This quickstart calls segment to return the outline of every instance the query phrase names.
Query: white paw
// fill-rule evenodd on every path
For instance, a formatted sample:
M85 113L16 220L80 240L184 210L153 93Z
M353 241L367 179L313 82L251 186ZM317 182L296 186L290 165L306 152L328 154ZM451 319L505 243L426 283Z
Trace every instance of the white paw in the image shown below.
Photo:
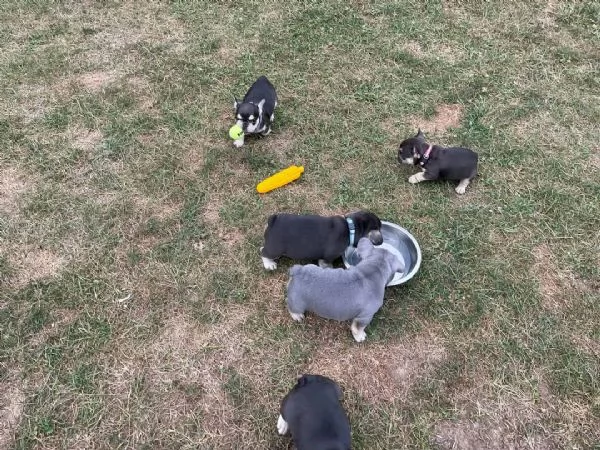
M288 423L285 421L281 415L279 415L277 422L277 430L280 435L286 435L289 429Z
M413 175L408 178L408 182L412 184L416 184L420 182L420 176L419 178L418 174L414 174L416 175Z
M304 318L304 314L299 314L290 312L290 314L293 320L299 322L301 322Z
M244 140L242 139L237 140L233 141L233 145L238 148L243 146L244 142Z
M270 270L271 271L276 269L277 267L277 263L273 260L265 257L261 257L263 264L266 270Z
M458 185L455 189L456 193L461 195L465 193L466 191L466 187Z
M266 136L270 134L271 133L271 129L269 126L269 128L261 133L262 136Z
M318 262L319 267L324 268L331 268L334 266L330 263L329 263L323 259L319 259Z
M352 330L352 333L354 338L356 342L364 342L367 336L365 331L363 330L358 331Z

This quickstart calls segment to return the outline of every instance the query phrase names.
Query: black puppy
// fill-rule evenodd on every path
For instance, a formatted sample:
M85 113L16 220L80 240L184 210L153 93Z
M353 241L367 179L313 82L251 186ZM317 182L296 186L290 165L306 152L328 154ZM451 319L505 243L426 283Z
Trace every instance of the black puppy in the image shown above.
M326 377L318 375L303 375L282 401L279 417L277 423L277 429L280 435L284 435L290 432L297 450L351 450L351 432L348 418L340 402L342 395L341 388L332 380Z
M335 216L327 217L311 215L276 214L269 217L267 227L264 235L265 243L261 250L261 255L264 267L268 270L275 270L277 266L276 259L282 256L302 260L318 260L320 267L331 267L332 263L336 258L340 257L348 246L356 246L362 237L368 237L374 245L380 245L383 241L381 231L381 221L375 214L364 211L359 211L345 216Z
M478 154L470 149L459 147L445 147L429 144L425 141L425 136L419 128L417 135L401 142L398 152L398 161L405 164L416 165L420 166L423 171L407 178L412 185L423 181L440 179L451 180L458 180L459 184L454 190L459 194L464 194L466 189L470 182L477 174Z
M234 96L234 108L236 111L236 124L243 129L244 134L258 134L265 136L271 132L271 125L274 120L274 112L277 105L277 95L274 87L265 76L260 76L249 89L241 103ZM244 135L233 142L236 147L241 147L244 142Z

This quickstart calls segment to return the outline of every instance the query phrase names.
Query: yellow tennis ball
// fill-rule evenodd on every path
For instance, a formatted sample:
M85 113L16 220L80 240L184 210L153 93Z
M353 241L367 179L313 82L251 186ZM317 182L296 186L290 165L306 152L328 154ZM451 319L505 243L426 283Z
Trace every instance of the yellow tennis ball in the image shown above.
M243 129L238 125L237 124L232 126L229 130L229 135L231 139L236 140L237 140L243 137L244 135Z

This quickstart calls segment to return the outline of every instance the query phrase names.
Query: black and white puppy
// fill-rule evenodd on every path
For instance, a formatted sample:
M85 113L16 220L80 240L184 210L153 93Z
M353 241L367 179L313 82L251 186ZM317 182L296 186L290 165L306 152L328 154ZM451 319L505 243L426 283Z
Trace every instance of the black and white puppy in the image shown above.
M292 389L284 398L281 404L280 413L277 423L277 430L280 435L290 433L297 450L351 450L351 432L349 420L341 404L342 392L340 386L329 378L318 375L302 375Z
M429 144L425 140L425 136L419 128L417 136L401 141L398 152L398 161L405 164L418 165L422 171L409 177L408 180L412 185L423 181L440 179L460 181L455 190L457 194L464 194L470 182L477 174L478 154L470 149L459 147L445 147Z
M241 103L234 96L234 108L236 112L236 124L243 129L244 134L259 134L266 136L271 132L271 126L275 118L274 113L277 103L277 95L274 87L266 76L260 76L249 89ZM244 135L233 142L236 147L241 147L244 143Z
M326 217L314 215L275 214L269 217L264 236L265 241L261 251L263 266L268 270L275 270L277 266L276 259L283 256L298 260L318 260L319 266L324 267L331 267L334 260L341 256L348 246L356 247L361 237L368 237L374 245L380 245L383 241L381 230L381 221L375 214L365 211L359 211L343 216L334 216Z

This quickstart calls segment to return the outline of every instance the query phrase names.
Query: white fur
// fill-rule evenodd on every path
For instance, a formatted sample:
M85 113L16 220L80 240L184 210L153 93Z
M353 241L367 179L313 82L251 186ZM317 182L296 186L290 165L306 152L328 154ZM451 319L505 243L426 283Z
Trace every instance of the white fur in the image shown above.
M263 124L263 129L259 129L260 121L261 120L257 120L255 124L250 123L249 122L246 131L248 133L258 133L264 130L265 126ZM258 118L262 117L263 115L263 109L265 101L265 99L262 99L257 106L259 110L259 114ZM255 118L252 114L249 118L251 120Z
M333 266L332 264L327 262L323 259L319 259L318 262L319 267L324 268L332 268Z
M456 193L460 195L464 194L466 191L467 186L470 184L470 179L464 179L460 181L458 185L455 189Z
M412 165L414 165L414 158L410 157L408 158L403 158L402 161L403 164Z
M356 342L364 342L367 336L365 332L365 327L361 328L357 325L356 320L353 320L351 324L351 331Z
M277 262L269 258L262 256L261 257L262 261L264 266L266 270L275 270L277 267Z
M280 435L284 435L288 433L289 428L288 424L280 414L277 421L277 430Z
M425 180L424 172L420 172L418 173L413 175L408 178L409 183L414 184L416 184Z
M289 312L291 316L294 321L301 322L304 318L304 314L302 314L292 313L291 311Z
M235 147L239 148L243 146L244 142L244 138L243 137L239 139L234 141L233 144Z

